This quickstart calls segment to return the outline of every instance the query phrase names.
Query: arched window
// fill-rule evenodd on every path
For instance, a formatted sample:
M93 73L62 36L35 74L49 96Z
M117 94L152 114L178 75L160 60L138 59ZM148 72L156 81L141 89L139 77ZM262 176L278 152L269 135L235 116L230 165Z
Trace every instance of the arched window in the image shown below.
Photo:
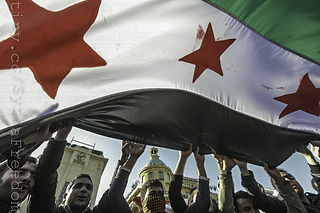
M152 172L151 171L148 175L148 179L151 180L155 179L154 178L154 173Z
M159 180L164 180L164 176L162 171L160 171L158 172Z

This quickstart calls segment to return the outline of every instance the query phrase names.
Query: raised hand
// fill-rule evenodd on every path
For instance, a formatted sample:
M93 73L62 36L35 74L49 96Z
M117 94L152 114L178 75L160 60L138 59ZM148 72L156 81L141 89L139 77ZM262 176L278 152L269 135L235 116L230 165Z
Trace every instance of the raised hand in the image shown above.
M62 141L66 140L69 134L70 133L73 126L72 120L70 119L68 119L65 125L62 129L58 131L55 137L55 140Z
M309 165L317 165L318 163L315 158L312 152L308 149L306 145L301 145L296 151L304 155L305 158Z
M175 168L174 173L176 175L183 175L184 171L185 165L189 156L191 155L192 151L192 146L194 145L190 144L189 149L186 151L180 151L179 154L179 159Z
M199 152L199 148L198 145L194 154L194 157L197 163L199 163L204 164L205 158L205 156L204 155L200 155Z
M213 149L211 150L212 152L212 156L216 159L220 173L222 172L223 168L223 156L216 153L217 152Z
M234 160L227 156L223 155L221 155L217 154L215 150L213 148L212 150L213 156L217 161L220 172L220 174L223 170L230 171L231 171L234 166L236 165L234 161Z
M126 162L127 161L129 156L130 156L130 151L132 143L132 142L124 140L122 140L121 153L120 161L122 162Z
M49 130L50 129L50 125L45 125L47 126L44 126L39 129L24 139L23 140L24 144L26 145L38 142L40 142L48 140L51 138L52 134Z
M282 185L283 183L283 179L280 173L277 168L270 169L266 163L264 163L264 169L269 176L278 184L276 185Z
M233 167L235 167L236 164L235 163L233 159L227 156L224 156L224 170L229 171L231 171Z
M205 160L205 156L204 155L200 155L199 152L199 148L197 145L197 148L195 152L194 153L194 157L196 161L198 173L199 176L207 177L206 171L204 165Z
M249 170L248 172L247 162L245 162L235 159L233 159L235 163L239 168L240 171L243 176L247 176L250 175Z
M192 151L193 144L190 144L189 149L185 151L181 151L179 152L180 156L180 158L185 158L186 159L191 155Z
M146 146L145 144L134 143L132 144L131 145L131 155L132 157L136 157L139 158L144 151Z
M311 143L310 147L311 151L315 157L316 156L319 160L320 158L320 147L318 146L316 146Z

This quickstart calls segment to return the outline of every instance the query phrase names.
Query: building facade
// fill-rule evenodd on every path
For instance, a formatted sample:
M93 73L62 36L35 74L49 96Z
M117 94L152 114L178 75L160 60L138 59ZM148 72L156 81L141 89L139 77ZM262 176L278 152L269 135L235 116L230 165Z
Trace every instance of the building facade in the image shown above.
M172 176L172 171L163 161L159 159L158 149L154 147L150 149L150 159L141 170L139 174L140 182L135 189L130 192L126 199L131 209L135 213L141 212L140 194L141 186L147 181L151 179L158 179L162 182L164 189L164 195L167 203L166 208L166 212L172 212L169 198L168 194L170 183ZM196 178L184 177L182 187L181 194L187 203L190 190L194 187L198 187L198 179ZM217 199L218 194L214 193L210 193L212 198Z
M57 171L58 173L58 180L55 197L56 197L56 202L58 205L62 203L64 194L68 184L70 183L73 178L82 173L88 174L91 176L93 183L93 188L92 199L90 207L93 207L95 203L96 197L100 182L101 176L107 164L108 159L103 157L103 151L95 150L93 146L80 142L85 145L89 147L75 145L77 144L68 143L65 149L62 160L60 166ZM22 203L21 203L19 212L23 213L27 212L27 199ZM37 157L39 159L41 155Z

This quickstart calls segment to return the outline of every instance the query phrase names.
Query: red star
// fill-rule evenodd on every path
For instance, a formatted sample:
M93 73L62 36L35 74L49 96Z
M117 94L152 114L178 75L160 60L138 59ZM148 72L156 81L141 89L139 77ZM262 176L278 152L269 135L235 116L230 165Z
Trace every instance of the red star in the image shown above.
M187 55L180 59L178 61L182 61L196 65L193 79L193 83L197 80L204 71L208 68L217 73L223 76L223 74L221 66L220 57L223 53L236 39L230 39L222 41L216 41L213 32L212 27L210 22L207 29L207 30L200 48L197 50Z
M36 79L43 89L51 98L55 98L59 86L62 81L74 67L93 67L106 65L105 60L98 55L83 39L84 35L95 20L102 0L87 0L71 6L63 10L56 12L49 11L39 6L30 0L25 0L18 5L16 0L6 0L14 21L16 28L15 34L9 38L0 43L0 69L7 69L29 67L32 71Z
M279 97L275 97L274 99L283 103L287 104L286 108L283 110L279 116L279 119L286 115L287 115L295 111L301 110L311 114L314 115L319 116L320 114L320 108L319 104L320 98L320 89L315 87L311 81L307 73L302 79L299 86L298 90L294 93L285 95Z

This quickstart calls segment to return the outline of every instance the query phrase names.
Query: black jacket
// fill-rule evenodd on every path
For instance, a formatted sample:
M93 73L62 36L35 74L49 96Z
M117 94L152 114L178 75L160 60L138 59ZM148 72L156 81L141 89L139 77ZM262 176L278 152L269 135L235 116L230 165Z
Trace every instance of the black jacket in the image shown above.
M39 161L37 168L36 174L35 185L29 201L28 208L28 213L69 213L64 206L57 206L55 203L55 194L57 183L57 179L58 175L57 170L60 165L66 144L66 141L62 142L51 139L48 144L43 153ZM93 208L93 210L89 209L86 210L85 213L102 213L109 212L110 207L109 203L108 194L106 191L100 201L98 205Z

